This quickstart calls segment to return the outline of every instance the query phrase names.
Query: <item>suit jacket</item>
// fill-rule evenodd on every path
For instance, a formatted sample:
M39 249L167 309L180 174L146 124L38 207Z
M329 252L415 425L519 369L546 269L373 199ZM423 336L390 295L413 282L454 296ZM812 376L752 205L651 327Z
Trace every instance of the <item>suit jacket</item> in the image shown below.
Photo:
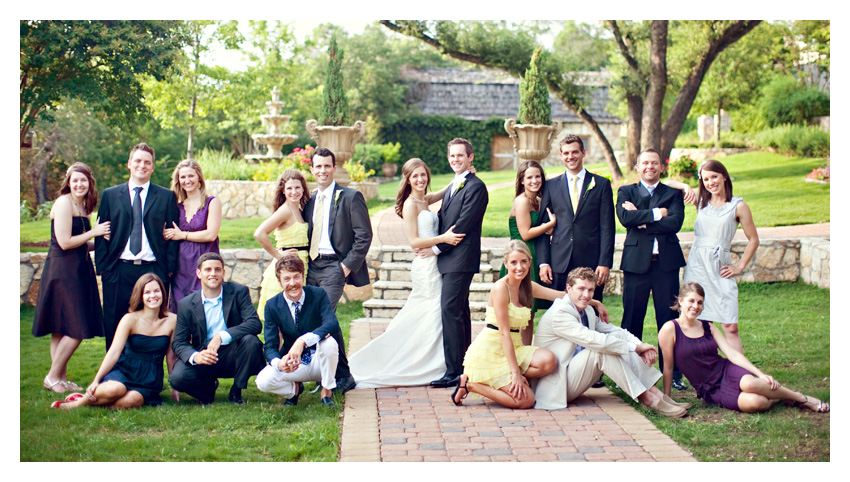
M639 183L619 187L616 209L617 215L622 225L627 228L627 235L624 244L620 268L625 271L642 274L649 270L652 254L653 239L657 239L659 250L659 261L661 269L666 271L680 268L686 264L677 234L681 227L684 219L684 204L682 192L659 183L651 197L646 189ZM654 207L667 208L668 215L655 222L651 211ZM634 211L625 210L622 206L625 201L630 201L638 208ZM645 228L638 227L645 224Z
M178 304L177 320L172 342L172 349L179 359L188 364L191 356L194 352L203 350L207 345L207 326L202 299L202 290L198 290L180 300ZM256 310L251 302L249 291L247 287L233 282L223 282L222 287L222 309L227 331L232 337L231 345L244 335L258 335L262 329L262 325L258 317Z
M580 195L578 210L574 213L568 189L569 180L566 174L550 179L546 183L540 205L539 225L549 221L547 207L555 214L557 221L550 243L549 236L543 235L536 238L536 251L538 264L550 264L554 273L567 273L570 266L580 266L594 269L598 266L613 267L615 229L613 197L610 181L603 177L586 172Z
M133 217L128 184L126 183L107 188L103 193L98 211L98 222L111 221L109 242L102 236L95 237L95 262L98 274L113 270L128 242L132 228ZM166 241L163 236L164 226L172 227L172 222L177 223L179 218L176 195L170 190L151 183L144 205L143 216L143 223L146 236L159 266L163 272L172 274L177 272L178 266L179 243L175 241ZM163 280L167 287L170 280Z
M323 339L338 334L342 337L337 318L332 310L326 293L322 288L304 285L303 289L305 293L305 299L300 311L297 327L295 324L283 293L279 293L270 299L265 306L264 347L264 354L268 363L276 358L281 358L283 354L288 353L296 339L306 333L311 332ZM281 334L284 343L281 348Z
M577 345L596 352L613 355L623 355L629 352L628 340L639 345L640 340L621 328L608 323L600 322L591 306L585 309L588 320L588 327L583 326L577 311L568 299L561 298L554 301L551 307L540 320L534 335L533 345L551 350L558 360L558 367L550 373L537 381L535 390L536 408L547 409L563 408L567 406L568 392L567 370Z
M331 202L329 226L329 235L332 247L343 264L351 270L346 282L355 286L365 286L370 282L367 264L364 262L372 240L372 229L367 207L363 195L358 191L336 184ZM314 206L317 194L313 193L303 209L303 217L308 223L308 240L312 240Z
M480 269L481 243L482 222L489 199L486 186L480 179L471 173L466 176L462 186L452 196L449 189L444 193L441 206L438 213L439 221L439 233L445 233L451 226L455 226L454 232L467 234L457 246L444 243L436 245L441 253L437 259L439 273L462 272L478 273Z

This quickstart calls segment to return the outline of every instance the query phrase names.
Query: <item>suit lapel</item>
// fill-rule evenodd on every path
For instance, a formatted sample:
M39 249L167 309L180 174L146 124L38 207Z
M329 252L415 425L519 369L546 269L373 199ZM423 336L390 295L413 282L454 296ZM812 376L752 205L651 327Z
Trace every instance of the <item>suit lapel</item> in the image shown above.
M133 218L131 201L129 197L129 187L127 182L120 185L118 190L119 202L132 225L132 220Z
M226 283L222 283L222 304L223 316L226 326L229 327L228 318L234 299L230 285Z
M664 189L667 187L664 184L659 182L655 189L653 194L650 200L650 209L658 206L661 200L665 193Z
M143 209L143 219L147 216L149 212L156 203L159 198L158 190L155 190L153 183L151 183L146 197Z
M201 292L201 290L197 290L192 296L194 297L192 301L192 309L193 317L198 325L197 328L200 333L201 338L199 341L199 346L203 346L206 343L207 327Z
M575 215L569 193L569 175L565 172L561 177L559 184L561 184L556 190L561 198L563 202L567 207L567 215L570 219L570 220L574 219Z
M640 209L644 209L644 205L648 207L650 203L651 197L647 189L643 186L641 182L635 183L635 188L637 192L638 198L640 201L641 205L637 206L639 210Z
M333 235L337 205L337 200L342 194L342 188L337 185L336 186L330 199L328 200L331 204L329 222L329 228L328 237L331 241L332 246L333 244Z

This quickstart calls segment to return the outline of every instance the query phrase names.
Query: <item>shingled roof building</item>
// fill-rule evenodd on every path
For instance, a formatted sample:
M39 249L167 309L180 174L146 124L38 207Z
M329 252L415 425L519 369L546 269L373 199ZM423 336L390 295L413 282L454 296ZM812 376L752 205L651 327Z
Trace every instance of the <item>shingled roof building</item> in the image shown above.
M519 79L497 70L446 68L431 68L427 69L412 69L405 71L404 76L412 81L411 95L422 114L453 115L470 120L486 120L493 117L504 118L516 118L519 106ZM607 112L608 100L607 72L585 72L583 84L592 87L592 98L589 113L596 119L618 156L621 150L621 137L624 133L625 121ZM563 122L563 130L555 138L550 156L542 162L544 166L562 166L558 151L558 143L567 133L577 135L583 139L588 155L587 162L604 162L604 157L587 128L573 112L565 108L557 98L550 94L550 101L552 108L552 119ZM506 135L494 136L492 149L493 155L491 161L493 170L514 168L513 144Z

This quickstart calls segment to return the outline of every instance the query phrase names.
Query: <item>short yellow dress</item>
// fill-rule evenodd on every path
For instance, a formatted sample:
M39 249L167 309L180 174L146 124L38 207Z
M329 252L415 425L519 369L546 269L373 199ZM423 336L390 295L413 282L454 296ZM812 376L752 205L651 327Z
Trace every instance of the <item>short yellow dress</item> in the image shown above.
M274 230L275 242L275 247L280 250L292 248L299 248L298 254L304 263L305 270L304 277L304 281L306 285L306 275L308 267L308 223L296 223L283 230ZM258 307L258 314L260 319L264 321L264 312L266 302L274 296L283 291L275 274L275 268L276 260L273 259L264 272L262 281L260 285L261 289Z
M472 342L465 355L464 362L464 373L469 377L468 381L485 384L495 389L499 389L511 383L511 369L504 352L500 337L494 308L487 305L485 321L487 325ZM530 308L516 306L511 302L508 307L511 335L518 364L522 374L528 369L533 355L539 347L523 345L519 330L527 326L531 313Z

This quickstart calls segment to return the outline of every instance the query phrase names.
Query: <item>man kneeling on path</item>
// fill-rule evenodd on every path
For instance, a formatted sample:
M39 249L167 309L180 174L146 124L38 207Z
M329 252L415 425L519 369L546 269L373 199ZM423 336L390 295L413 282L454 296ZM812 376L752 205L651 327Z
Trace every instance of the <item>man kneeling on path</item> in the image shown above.
M567 296L554 302L541 319L534 337L533 345L548 349L554 353L559 362L558 368L538 380L535 389L536 409L564 409L568 402L580 397L604 373L629 395L651 409L668 417L676 418L685 416L689 404L679 404L666 396L654 385L662 376L660 372L651 366L657 359L657 351L654 346L647 344L621 328L607 323L599 322L593 309L587 303L592 300L597 280L593 269L582 267L570 271L567 280Z
M333 407L332 391L346 391L355 385L346 365L339 363L344 356L340 351L343 346L341 330L326 293L322 288L304 285L304 264L298 255L285 255L277 261L275 268L277 277L283 292L271 298L265 306L264 349L265 357L269 364L257 376L256 383L260 391L277 394L287 399L284 405L296 405L305 381L318 381L322 385L321 402L328 407Z

